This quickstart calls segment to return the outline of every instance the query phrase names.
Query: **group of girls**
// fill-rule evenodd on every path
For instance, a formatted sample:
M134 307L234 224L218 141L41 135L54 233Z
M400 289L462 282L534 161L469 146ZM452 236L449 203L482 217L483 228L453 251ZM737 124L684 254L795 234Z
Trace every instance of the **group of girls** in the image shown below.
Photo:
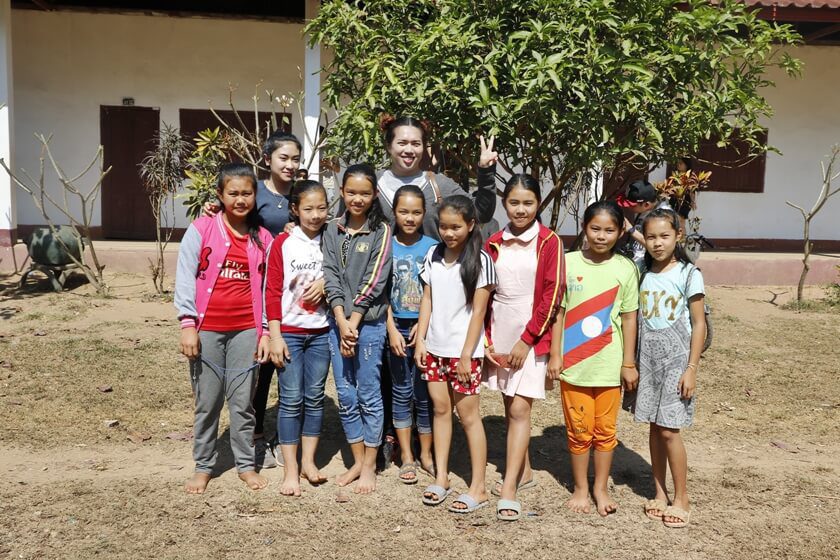
M536 485L528 456L532 404L559 380L575 487L567 506L574 512L590 512L589 457L594 446L595 479L591 495L601 516L617 511L607 485L616 439L616 421L623 386L638 421L649 422L651 455L656 495L644 505L645 514L677 528L689 521L685 452L679 429L691 423L697 370L704 334L702 278L680 249L678 217L669 210L652 211L643 224L648 267L640 282L636 265L614 252L625 221L615 202L595 202L583 215L584 249L565 255L560 237L539 222L540 187L529 175L513 175L501 196L510 223L483 242L479 224L487 221L495 206L493 142L482 139L478 189L471 198L441 175L421 171L426 149L426 127L410 117L384 122L385 142L393 164L379 178L368 164L350 165L341 181L341 215L328 223L327 193L317 181L301 181L278 188L271 167L273 186L287 201L294 224L275 237L259 226L259 185L250 169L233 163L220 171L218 189L221 212L195 220L184 237L179 258L175 301L182 327L181 350L189 359L195 399L195 473L185 488L192 493L204 492L216 461L216 437L221 407L226 398L231 414L230 440L239 477L255 490L266 486L254 444L263 429L255 420L251 397L260 363L278 367L280 400L277 433L285 473L280 493L299 497L301 477L316 485L325 482L314 461L323 415L324 388L331 363L337 393L339 414L354 464L335 479L340 487L356 482L355 492L365 494L376 489L376 459L386 426L382 375L391 379L392 420L401 451L400 481L413 485L421 468L435 479L420 496L427 506L443 505L451 495L448 465L454 408L466 434L472 473L468 490L450 501L449 511L467 514L490 504L486 486L487 443L479 407L481 385L502 393L507 421L507 457L504 477L493 485L498 519L513 521L522 516L518 493ZM665 474L669 464L675 482L673 501L666 492ZM415 460L411 438L415 425L419 441L419 461Z

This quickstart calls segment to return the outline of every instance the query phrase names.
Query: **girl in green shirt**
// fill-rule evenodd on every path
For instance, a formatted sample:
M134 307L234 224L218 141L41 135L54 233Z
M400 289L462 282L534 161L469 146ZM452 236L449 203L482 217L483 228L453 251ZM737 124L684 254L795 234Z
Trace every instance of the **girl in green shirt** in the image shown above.
M575 512L587 514L590 510L588 471L590 449L594 448L595 477L592 493L599 514L605 516L616 511L617 505L608 494L607 484L614 450L617 444L616 425L622 386L627 390L634 390L639 378L635 363L637 314L639 296L637 268L631 260L615 253L615 246L623 231L624 218L618 205L610 200L591 204L585 211L583 222L586 246L582 251L569 253L566 257L567 288L563 300L552 340L552 356L562 355L561 391L575 490L566 507Z

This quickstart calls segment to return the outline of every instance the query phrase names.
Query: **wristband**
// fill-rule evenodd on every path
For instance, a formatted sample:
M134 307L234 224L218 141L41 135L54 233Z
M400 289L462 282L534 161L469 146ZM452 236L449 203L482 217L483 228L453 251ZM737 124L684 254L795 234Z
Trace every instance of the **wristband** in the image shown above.
M697 367L697 364L689 363L687 364L687 368L694 368L696 371Z
M636 364L622 364L622 368L636 368Z

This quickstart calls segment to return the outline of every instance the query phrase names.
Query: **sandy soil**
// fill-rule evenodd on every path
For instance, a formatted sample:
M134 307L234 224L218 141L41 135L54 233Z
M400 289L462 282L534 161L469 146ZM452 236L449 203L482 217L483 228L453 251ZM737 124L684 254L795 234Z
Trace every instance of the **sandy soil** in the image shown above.
M652 490L646 429L622 412L611 488L621 508L609 518L572 514L562 506L571 493L569 463L557 390L536 407L531 452L539 486L520 494L527 515L519 524L496 522L493 507L462 517L420 504L421 487L399 484L395 467L380 474L376 494L362 497L338 488L332 480L349 457L337 415L332 381L328 382L329 398L319 462L331 482L318 488L304 485L301 499L279 496L280 468L264 471L272 483L262 492L247 491L236 477L229 454L224 453L220 473L204 496L188 496L181 489L191 470L191 442L177 439L191 431L191 401L185 361L176 354L177 332L172 305L149 296L150 283L142 276L112 276L113 298L98 298L77 282L67 293L51 294L43 282L20 292L13 289L14 278L0 278L0 495L0 558L411 558L415 557L522 558L731 558L837 558L835 543L840 539L840 479L836 457L840 454L839 313L786 311L767 301L790 288L708 288L714 311L715 343L701 363L696 425L686 432L694 513L688 530L670 530L644 517L641 507ZM498 396L488 391L481 396L489 443L488 481L504 468L503 410ZM453 486L465 490L468 465L462 432L455 431ZM790 297L789 292L774 299L777 305ZM227 429L223 425L222 446L226 450ZM270 420L277 413L272 394Z

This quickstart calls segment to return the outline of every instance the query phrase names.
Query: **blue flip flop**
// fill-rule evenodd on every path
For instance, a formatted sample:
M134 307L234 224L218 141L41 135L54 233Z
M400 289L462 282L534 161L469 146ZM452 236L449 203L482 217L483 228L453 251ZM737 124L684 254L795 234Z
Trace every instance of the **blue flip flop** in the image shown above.
M422 502L426 505L434 506L439 505L445 501L452 492L452 488L446 489L438 485L429 485L424 490L422 498ZM424 495L428 493L436 495L438 498L429 498Z
M521 515L521 502L514 500L500 499L497 503L497 519L504 521L516 521L520 519ZM508 514L503 516L502 511L513 511L516 513L512 515Z
M489 501L486 500L479 502L467 493L462 493L453 502L447 510L454 513L465 514L472 513L479 509L489 505ZM461 503L467 506L466 508L457 508L453 505L457 503Z

